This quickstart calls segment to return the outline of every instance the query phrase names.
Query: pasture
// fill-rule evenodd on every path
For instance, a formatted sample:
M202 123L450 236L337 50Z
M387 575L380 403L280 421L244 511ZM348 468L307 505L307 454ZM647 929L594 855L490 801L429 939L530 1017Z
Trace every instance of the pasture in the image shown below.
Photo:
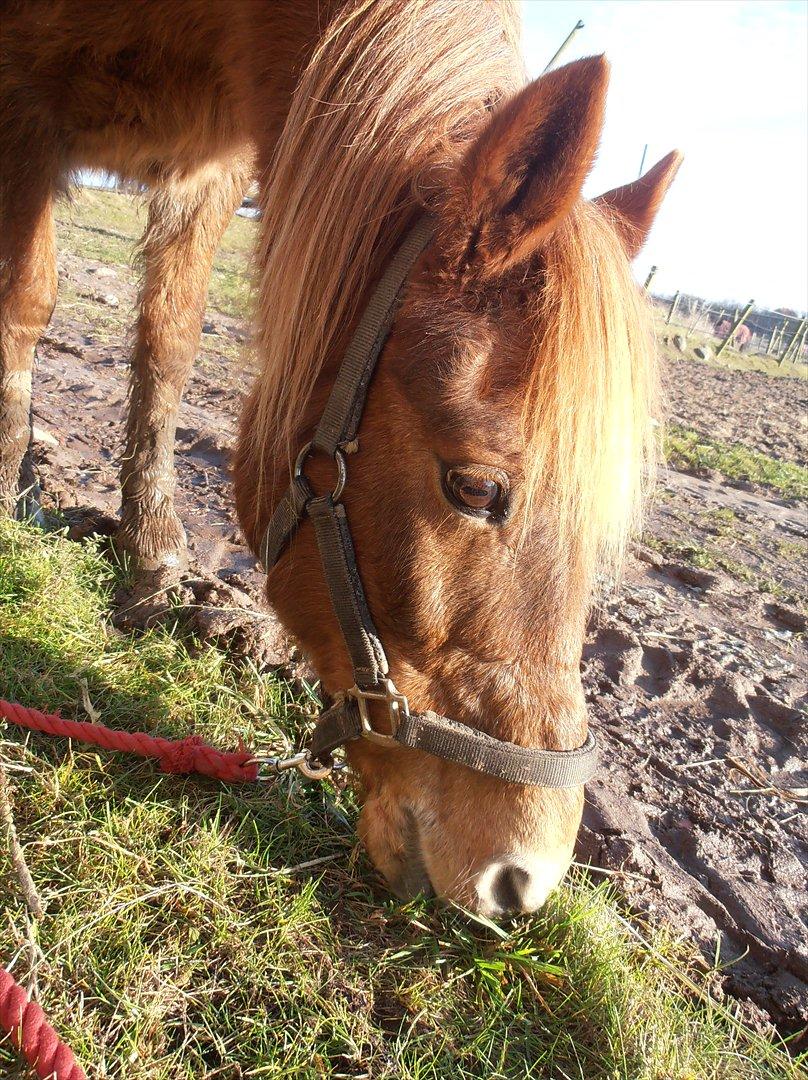
M1 748L16 828L46 912L30 921L9 861L2 861L3 959L24 980L33 965L41 1004L95 1078L380 1077L773 1078L801 1075L779 1038L798 1033L805 1000L804 945L800 932L799 808L782 797L798 767L802 738L793 705L805 676L804 501L808 472L797 430L806 383L669 359L669 388L674 418L667 469L651 521L617 595L605 586L583 662L594 723L603 740L604 775L593 784L580 850L606 872L575 870L541 914L498 927L421 899L404 906L391 899L354 843L356 802L344 783L312 785L289 779L249 790L162 775L146 764L3 730ZM192 570L168 623L139 635L117 617L128 571L104 557L102 540L83 539L116 509L115 458L126 385L126 337L136 291L131 247L143 224L133 197L86 190L59 208L60 293L56 313L38 353L35 396L38 454L53 533L3 524L0 542L0 696L83 719L94 709L108 725L180 737L192 730L222 748L296 744L311 715L316 688L258 607L262 581L233 523L226 461L240 399L251 378L246 322L252 223L234 218L215 265L200 356L180 418L178 508L191 536ZM776 792L730 769L728 757L761 768ZM710 403L731 395L717 426ZM0 1064L15 1069L10 1048L0 1047Z

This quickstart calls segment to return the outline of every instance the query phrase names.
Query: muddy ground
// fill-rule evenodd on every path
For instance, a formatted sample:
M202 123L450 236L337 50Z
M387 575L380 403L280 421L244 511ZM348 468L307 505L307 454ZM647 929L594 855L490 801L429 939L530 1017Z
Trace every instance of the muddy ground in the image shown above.
M602 741L602 769L589 789L579 857L607 871L636 911L661 920L725 965L714 987L741 1000L748 1020L795 1032L808 1014L808 845L804 804L795 800L794 790L808 786L805 721L799 710L808 682L808 660L804 651L806 584L806 508L768 490L711 476L662 469L659 492L644 538L635 547L622 583L605 588L592 620L583 666L593 725ZM37 356L34 420L45 502L79 521L88 508L114 516L118 503L116 476L127 376L125 335L110 332L110 314L128 312L134 297L132 274L64 251L60 256L61 292L83 303L60 304ZM241 397L251 378L248 368L233 361L234 345L245 337L244 323L210 311L200 360L188 389L178 432L179 511L189 533L198 627L265 664L284 663L288 650L270 616L260 615L262 576L242 542L233 514L227 467ZM668 362L666 376L675 421L711 436L805 465L806 383L749 372L730 372L685 359Z

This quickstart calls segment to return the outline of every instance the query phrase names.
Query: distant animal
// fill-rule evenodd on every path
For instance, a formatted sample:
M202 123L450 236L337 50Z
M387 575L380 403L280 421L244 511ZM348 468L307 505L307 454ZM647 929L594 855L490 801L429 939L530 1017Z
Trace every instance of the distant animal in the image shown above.
M750 328L743 323L735 332L730 343L739 352L743 351L751 341L752 337L752 332ZM722 340L726 339L732 331L733 324L729 319L724 319L715 326L715 335Z
M267 596L310 657L337 710L335 724L362 721L346 751L363 787L360 833L374 862L400 895L429 890L488 914L538 908L568 866L584 802L579 757L590 753L579 665L592 584L598 566L619 558L654 458L653 407L656 377L649 312L630 270L681 159L672 152L640 179L589 202L580 194L600 141L609 70L602 56L583 59L526 84L520 55L517 4L476 0L141 0L5 0L0 5L0 504L11 514L31 480L28 463L32 360L57 295L52 202L76 169L99 168L147 185L150 195L121 482L123 501L117 542L153 587L169 585L185 561L184 533L173 507L173 446L179 399L196 351L211 261L220 237L255 171L261 179L262 236L257 256L257 347L263 368L244 411L235 463L236 503L244 532L255 552L278 549L267 579ZM345 354L355 363L336 393L340 430L355 429L326 456L320 420ZM277 544L279 506L301 525L287 543ZM395 294L373 291L388 271L403 278ZM545 782L530 768L546 750ZM356 344L358 322L379 331Z

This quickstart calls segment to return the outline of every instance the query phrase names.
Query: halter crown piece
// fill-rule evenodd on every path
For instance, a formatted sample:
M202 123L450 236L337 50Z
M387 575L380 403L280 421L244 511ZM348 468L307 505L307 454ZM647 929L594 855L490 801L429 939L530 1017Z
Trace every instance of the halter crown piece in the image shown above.
M391 329L411 269L432 238L432 223L425 215L411 228L377 283L350 342L314 437L299 453L290 486L274 510L258 552L266 572L272 569L292 535L307 516L312 521L330 597L353 666L355 686L338 694L333 705L321 714L313 732L304 773L324 776L333 764L332 751L360 737L388 747L409 747L515 784L560 788L582 785L593 776L597 762L596 740L590 732L583 746L568 751L528 748L499 739L464 724L432 712L411 712L406 696L399 693L389 675L388 661L366 601L342 497L347 480L346 451L354 449L372 375ZM337 485L330 494L316 495L303 472L308 457L316 451L333 458L337 467ZM370 704L376 700L386 707L391 729L389 734L372 727Z

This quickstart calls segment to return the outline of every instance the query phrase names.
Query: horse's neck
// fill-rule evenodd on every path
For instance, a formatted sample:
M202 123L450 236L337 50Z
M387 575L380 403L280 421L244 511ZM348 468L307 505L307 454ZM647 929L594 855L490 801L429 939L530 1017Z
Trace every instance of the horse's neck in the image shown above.
M238 83L236 92L257 146L259 175L266 176L271 164L276 142L288 116L295 88L329 21L346 0L279 0L258 4L253 0L230 0L234 17L230 27L230 45L237 59L230 69Z

